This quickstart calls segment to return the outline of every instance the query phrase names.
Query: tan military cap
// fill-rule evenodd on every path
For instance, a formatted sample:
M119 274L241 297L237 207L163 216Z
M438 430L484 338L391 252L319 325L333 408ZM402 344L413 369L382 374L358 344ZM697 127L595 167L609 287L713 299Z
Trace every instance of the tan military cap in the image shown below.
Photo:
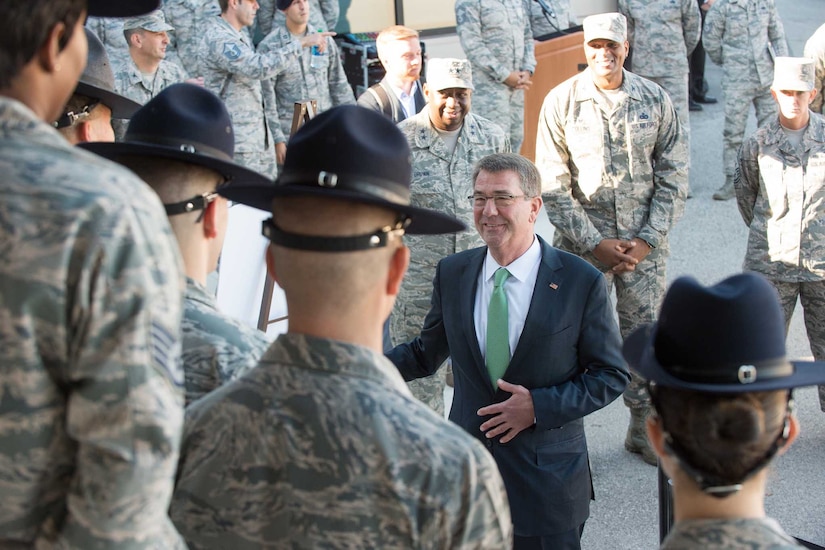
M808 58L790 57L776 57L774 64L774 76L772 88L778 90L809 91L814 90L814 61Z
M426 79L428 87L437 91L452 88L463 88L473 90L472 73L470 62L466 59L446 58L434 58L427 61Z
M174 30L174 27L166 22L164 14L161 10L155 10L145 15L124 19L123 24L123 31L137 29L141 29L153 32L162 32Z
M625 16L619 13L603 13L586 17L583 22L584 39L586 43L596 39L607 39L621 44L627 41L627 22Z

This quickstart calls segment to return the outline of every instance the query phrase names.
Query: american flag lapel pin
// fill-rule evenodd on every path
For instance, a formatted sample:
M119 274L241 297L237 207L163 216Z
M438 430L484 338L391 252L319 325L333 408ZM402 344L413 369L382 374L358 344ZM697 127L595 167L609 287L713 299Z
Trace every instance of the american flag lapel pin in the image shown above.
M551 289L556 290L558 289L558 285L555 283L550 283L549 286Z

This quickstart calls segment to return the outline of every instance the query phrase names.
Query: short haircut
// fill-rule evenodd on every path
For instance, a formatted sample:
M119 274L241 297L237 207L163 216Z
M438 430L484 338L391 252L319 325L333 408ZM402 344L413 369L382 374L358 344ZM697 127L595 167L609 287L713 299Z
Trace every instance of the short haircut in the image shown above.
M395 41L413 39L419 37L419 32L406 26L398 25L394 25L380 31L376 40L376 46L379 59L382 57L382 49L389 43Z
M226 13L228 9L229 5L229 0L218 0L219 5L221 12L222 13Z
M183 201L197 195L214 191L217 185L223 178L217 171L195 164L179 160L147 155L136 155L124 154L114 160L133 171L154 190L165 204Z
M512 171L518 174L521 190L528 197L535 197L540 195L540 176L537 168L530 160L518 154L512 153L494 153L479 160L475 165L472 180L474 184L481 171L492 173L498 173L508 171Z
M139 28L136 28L132 29L127 29L123 31L124 37L128 46L131 47L132 45L131 41L131 37L143 31L144 30Z
M73 35L73 31L81 15L87 7L87 0L19 0L11 2L4 2L4 10L0 22L0 88L5 88L11 85L13 79L18 76L23 67L30 62L56 25L62 23L66 26L66 31L60 41L59 46L62 52Z

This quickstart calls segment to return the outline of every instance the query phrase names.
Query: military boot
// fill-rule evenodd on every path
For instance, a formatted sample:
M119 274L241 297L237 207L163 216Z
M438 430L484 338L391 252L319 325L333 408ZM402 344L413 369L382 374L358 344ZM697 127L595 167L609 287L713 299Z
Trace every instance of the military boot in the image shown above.
M733 176L726 176L725 184L712 195L714 200L724 201L733 198L735 194L733 184Z
M647 439L645 423L650 411L649 407L636 407L630 409L631 417L625 441L625 449L632 453L640 454L645 462L654 466L658 464L658 459Z

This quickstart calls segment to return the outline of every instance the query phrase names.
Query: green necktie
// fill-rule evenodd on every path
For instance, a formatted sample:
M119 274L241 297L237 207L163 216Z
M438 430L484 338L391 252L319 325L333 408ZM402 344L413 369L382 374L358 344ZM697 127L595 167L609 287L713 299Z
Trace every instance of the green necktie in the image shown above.
M488 308L486 340L486 365L494 388L497 388L496 381L503 376L510 359L508 317L508 305L506 293L504 287L504 283L510 275L509 271L504 268L499 268L494 275L494 286Z

